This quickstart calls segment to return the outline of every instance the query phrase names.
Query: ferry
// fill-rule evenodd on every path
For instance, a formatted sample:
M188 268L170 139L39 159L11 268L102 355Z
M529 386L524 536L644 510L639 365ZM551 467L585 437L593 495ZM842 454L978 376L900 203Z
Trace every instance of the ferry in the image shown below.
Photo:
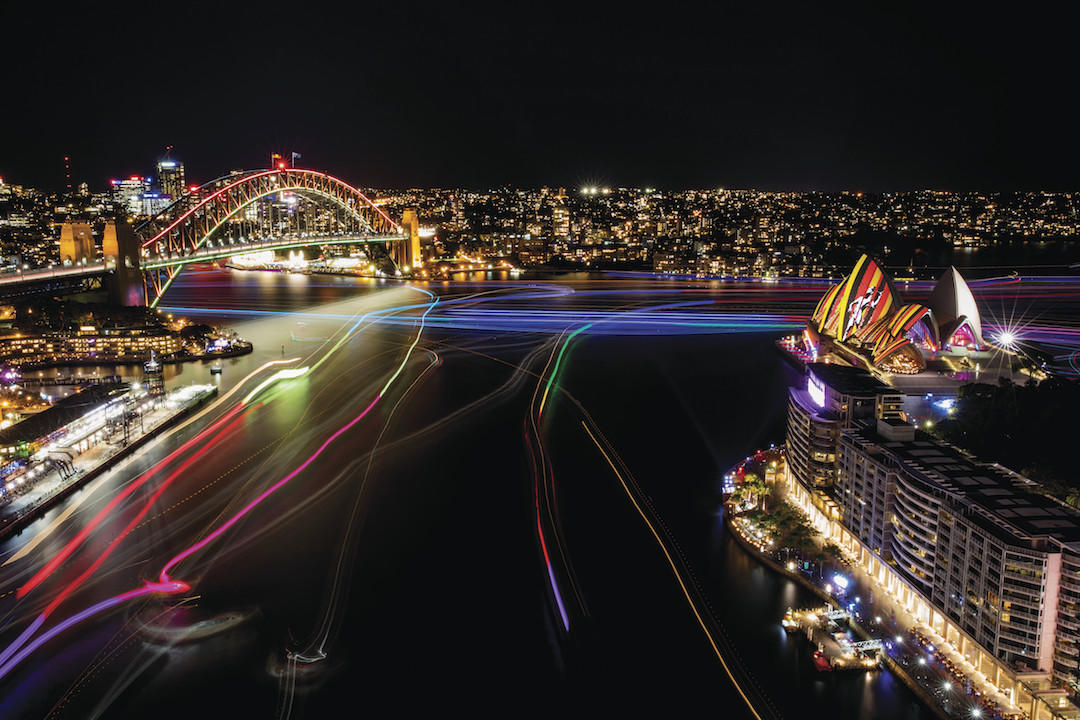
M785 631L789 633L797 631L799 627L797 622L794 617L794 611L790 608L788 608L781 622L781 624Z
M223 366L220 361L215 361L210 368L210 373L213 375L218 375L222 373Z

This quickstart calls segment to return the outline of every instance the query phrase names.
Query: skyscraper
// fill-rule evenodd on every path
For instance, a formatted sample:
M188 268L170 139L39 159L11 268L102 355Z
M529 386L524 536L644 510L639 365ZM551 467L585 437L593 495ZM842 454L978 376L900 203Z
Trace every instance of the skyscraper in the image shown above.
M139 216L142 212L143 193L149 191L150 183L150 178L144 178L137 176L132 176L125 180L112 179L111 188L114 204L119 208L123 208L130 216Z
M182 163L174 160L162 159L157 165L159 187L163 193L167 194L174 200L179 199L185 192L186 188L184 168Z

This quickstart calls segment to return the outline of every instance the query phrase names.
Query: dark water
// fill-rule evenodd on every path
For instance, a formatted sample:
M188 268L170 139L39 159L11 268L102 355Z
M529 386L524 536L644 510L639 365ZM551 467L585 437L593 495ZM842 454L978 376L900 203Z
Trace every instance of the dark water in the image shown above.
M408 375L415 386L397 385L375 416L321 458L296 489L271 499L236 533L241 541L197 573L198 613L243 612L249 621L220 636L152 653L137 633L125 644L134 608L102 618L46 648L52 650L0 682L0 714L38 718L63 702L61 716L247 717L453 714L516 716L657 711L676 716L704 711L734 718L749 716L711 651L657 545L582 427L571 401L556 393L544 421L566 546L589 614L565 635L552 612L548 582L539 553L524 430L536 377L508 386L518 362L543 370L528 354L550 340L539 334L431 330ZM817 604L810 594L760 565L727 537L717 513L720 476L749 451L783 439L787 387L799 378L773 349L771 334L677 336L580 336L566 356L559 384L587 409L649 497L677 542L745 669L783 717L929 718L929 714L892 676L813 672L807 646L783 634L778 622L785 608ZM119 593L209 526L242 478L261 487L292 467L378 389L409 333L387 327L361 337L300 389L245 426L231 443L206 455L163 506L182 500L220 472L219 485L137 534L138 547L111 568L96 590ZM167 298L173 306L295 312L379 289L374 283L265 273L183 275ZM302 350L289 334L321 335L330 324L283 315L255 319L229 314L228 322L256 342L256 354L226 364L226 383L266 360ZM325 662L298 676L291 694L279 679L285 648L314 634L330 606L336 609ZM344 592L332 593L334 568L350 518L356 524L345 553ZM387 446L371 465L352 463L378 441ZM145 467L180 440L135 465ZM229 468L262 451L239 471ZM197 374L187 367L173 382Z

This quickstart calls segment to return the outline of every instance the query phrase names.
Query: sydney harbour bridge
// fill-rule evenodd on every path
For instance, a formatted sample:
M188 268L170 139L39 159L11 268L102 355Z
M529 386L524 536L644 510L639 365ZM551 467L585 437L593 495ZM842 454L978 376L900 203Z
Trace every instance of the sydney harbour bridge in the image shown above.
M77 292L105 288L116 303L156 307L176 277L190 264L216 261L254 252L337 245L383 246L395 267L407 273L419 260L419 230L415 214L407 211L401 222L395 221L358 189L331 175L310 169L280 168L235 172L211 181L186 194L158 214L133 227L122 221L106 223L99 258L89 225L65 222L60 235L60 264L43 268L25 268L0 275L0 299L50 292Z

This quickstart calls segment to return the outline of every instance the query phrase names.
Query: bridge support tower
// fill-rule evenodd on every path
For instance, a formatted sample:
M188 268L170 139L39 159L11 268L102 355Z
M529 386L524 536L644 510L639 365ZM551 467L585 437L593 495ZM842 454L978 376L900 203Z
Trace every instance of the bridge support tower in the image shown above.
M413 209L407 209L403 211L401 226L406 238L401 242L395 244L393 256L396 264L400 267L407 266L410 270L415 272L422 263L419 233L419 224L417 212Z
M87 223L64 222L61 227L60 248L60 259L63 264L79 264L85 261L90 262L96 259L96 255L91 226Z
M106 261L114 263L114 271L107 281L109 303L125 306L145 305L144 281L140 269L140 242L131 226L123 219L106 222L102 244L102 253Z

